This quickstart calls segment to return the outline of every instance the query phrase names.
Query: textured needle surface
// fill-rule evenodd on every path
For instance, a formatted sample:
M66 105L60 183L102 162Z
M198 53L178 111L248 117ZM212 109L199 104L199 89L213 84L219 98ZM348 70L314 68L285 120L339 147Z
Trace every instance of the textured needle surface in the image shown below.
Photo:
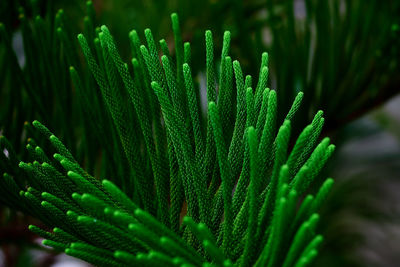
M322 111L318 112L312 122L297 136L291 135L291 125L302 102L303 92L298 93L284 120L280 121L277 115L277 92L268 88L268 53L262 53L258 80L243 73L240 63L229 56L230 32L225 32L222 51L215 53L211 30L205 32L205 77L193 75L191 67L191 45L183 42L177 14L171 14L175 51L170 51L165 39L160 41L161 56L151 31L147 29L144 34L146 42L142 43L136 30L129 33L133 57L128 64L123 61L110 30L105 26L95 29L90 17L85 19L86 31L77 37L87 65L79 67L77 58L69 49L70 76L80 100L83 114L91 128L96 139L105 149L101 161L103 180L93 177L87 169L80 166L73 152L45 126L37 121L24 125L31 136L26 147L31 162L21 162L7 139L1 135L0 140L1 158L0 201L41 219L49 228L44 229L31 225L28 229L45 239L44 245L99 266L305 266L315 258L323 238L315 232L319 218L318 211L333 185L333 179L327 178L314 196L305 194L332 154L335 148L327 137L318 143L324 120ZM207 110L202 110L200 100L201 94L207 94ZM70 42L60 27L57 32L66 45ZM199 79L207 80L204 88L199 87ZM36 22L39 29L42 22L39 18ZM93 95L101 96L91 101Z

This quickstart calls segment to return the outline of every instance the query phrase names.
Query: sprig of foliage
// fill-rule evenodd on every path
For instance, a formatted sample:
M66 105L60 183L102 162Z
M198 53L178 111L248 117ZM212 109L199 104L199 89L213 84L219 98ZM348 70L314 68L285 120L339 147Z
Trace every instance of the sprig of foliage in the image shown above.
M397 73L399 63L400 21L399 17L400 5L398 1L385 1L373 0L367 3L361 0L297 1L292 0L278 1L151 1L144 4L140 1L126 1L117 7L97 6L99 13L96 17L92 3L88 1L86 15L82 24L79 19L84 8L84 2L68 1L3 1L0 5L1 19L5 26L0 32L0 77L2 81L0 111L1 131L8 136L16 136L10 140L20 153L22 126L24 121L40 120L55 132L75 154L79 162L88 162L92 171L98 158L82 158L89 151L106 151L101 142L91 139L82 119L77 95L71 90L66 62L78 70L82 70L76 51L76 41L71 37L71 33L82 31L91 39L96 35L94 27L98 24L98 18L111 25L117 41L121 39L133 22L138 29L144 29L145 25L151 25L154 36L164 36L168 40L173 36L166 36L168 15L177 9L186 23L182 31L184 40L191 40L193 48L191 67L194 75L203 69L201 48L204 29L211 27L216 36L222 39L224 26L229 25L232 32L232 55L240 60L244 70L256 78L260 52L270 51L270 83L282 92L278 95L278 119L284 119L293 99L299 91L306 93L293 130L297 134L319 109L323 109L328 120L327 130L336 130L349 121L363 114L397 93L400 82ZM20 67L12 45L12 38L21 32L26 63ZM129 54L129 48L121 42L120 52L124 57ZM96 92L90 94L102 109L103 102ZM95 82L85 72L84 85ZM58 12L54 17L55 10L60 7L65 9ZM89 44L94 51L93 44Z
M317 212L334 182L329 178L324 182L315 196L302 197L334 151L328 137L317 144L324 121L321 111L316 114L312 123L303 130L289 154L291 122L302 101L303 93L299 93L281 126L277 116L277 93L267 88L268 68L268 54L263 54L259 80L255 85L251 76L244 76L240 63L229 56L230 32L225 32L219 67L215 63L212 31L206 31L206 70L208 113L204 116L200 106L200 89L190 67L190 45L182 42L177 14L171 15L175 41L175 59L171 54L165 41L159 41L164 54L160 60L156 44L150 30L144 31L147 45L142 45L135 30L129 34L134 57L130 67L121 59L112 36L107 27L103 26L92 36L79 34L78 39L88 66L98 86L82 82L79 72L71 66L70 74L81 103L83 114L87 114L88 129L99 129L90 133L107 148L102 167L110 180L99 181L84 170L62 142L38 121L25 125L27 131L35 137L28 139L27 150L31 163L21 162L7 139L0 136L0 170L5 173L0 182L0 200L40 219L53 230L46 230L31 225L30 230L45 238L44 244L97 265L184 266L306 266L315 257L322 237L315 232L319 217ZM95 113L97 102L89 97L98 88L107 110L99 114ZM45 153L35 140L47 140L51 148Z
M323 109L326 117L329 122L328 128L334 130L341 127L350 121L364 114L369 110L385 101L399 92L400 79L398 74L400 50L398 45L400 40L400 32L398 28L400 21L398 14L400 10L400 3L396 1L348 1L329 0L325 1L298 1L287 0L283 1L266 1L266 19L271 40L265 46L261 46L258 51L267 49L271 54L271 67L276 85L285 97L278 99L279 107L287 107L291 105L289 96L294 97L299 89L303 91L305 95L303 108L299 110L299 117L305 119L319 109ZM252 45L256 48L259 41L254 40ZM279 114L282 119L284 114Z

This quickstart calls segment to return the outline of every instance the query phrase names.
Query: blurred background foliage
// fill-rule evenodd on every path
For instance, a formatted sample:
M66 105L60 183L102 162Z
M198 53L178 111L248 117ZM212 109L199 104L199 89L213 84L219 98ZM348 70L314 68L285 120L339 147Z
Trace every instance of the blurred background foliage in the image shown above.
M204 78L203 68L205 64L204 33L207 28L212 30L217 51L222 43L223 31L230 30L232 34L232 55L242 63L245 73L257 78L262 52L267 51L270 57L270 87L277 90L281 120L298 91L304 91L304 102L297 116L295 129L299 130L311 120L311 115L320 109L324 110L326 121L325 129L339 148L334 161L325 171L338 182L324 213L325 223L320 225L327 239L316 266L396 266L400 236L400 199L395 193L400 186L400 131L399 110L393 107L400 106L398 97L383 108L375 109L400 92L400 0L329 0L325 1L309 0L213 0L199 1L177 0L172 1L94 0L91 6L84 1L5 0L0 2L0 122L0 135L6 135L20 154L30 129L24 122L38 119L57 135L89 171L105 177L112 171L104 167L106 146L93 137L93 122L89 122L79 99L80 95L73 86L69 74L69 66L73 65L81 75L85 88L93 88L94 81L82 63L82 56L75 36L82 31L90 36L99 25L107 24L115 38L124 59L127 63L132 55L128 34L134 28L143 40L143 30L150 27L156 39L164 38L171 45L173 37L170 28L170 13L179 13L184 40L191 43L193 72ZM0 259L15 266L35 265L29 250L45 249L32 242L34 236L27 232L25 225L31 219L3 206L1 214L0 242L3 249ZM100 108L104 105L97 91L89 91ZM52 254L37 266L50 266L55 260ZM99 126L108 124L107 114L99 114Z

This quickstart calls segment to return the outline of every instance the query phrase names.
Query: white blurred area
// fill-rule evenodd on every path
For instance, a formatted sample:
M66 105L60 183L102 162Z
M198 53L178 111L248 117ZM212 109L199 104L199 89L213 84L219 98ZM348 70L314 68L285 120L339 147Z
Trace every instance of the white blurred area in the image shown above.
M51 266L54 267L86 267L91 266L91 265L78 259L71 257L65 254L61 254L56 257L57 262Z

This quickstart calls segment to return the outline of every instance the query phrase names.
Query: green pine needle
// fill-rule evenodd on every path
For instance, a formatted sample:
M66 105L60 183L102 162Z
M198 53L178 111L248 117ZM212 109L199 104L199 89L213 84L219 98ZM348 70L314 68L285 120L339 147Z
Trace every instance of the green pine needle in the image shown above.
M20 162L5 137L0 138L1 150L8 150L8 156L2 158L6 165L4 177L0 180L1 200L40 219L53 230L47 231L31 225L30 230L46 239L42 244L100 266L306 266L315 258L323 238L315 232L319 218L318 211L333 185L333 179L326 179L315 196L302 197L335 150L328 137L317 144L324 120L321 111L317 113L312 123L306 127L296 140L291 135L291 122L300 106L303 96L302 91L297 95L284 121L279 121L277 115L277 92L268 88L268 53L263 53L258 82L243 73L239 62L229 57L230 33L225 31L220 61L214 57L213 37L210 30L205 33L206 55L206 90L208 111L201 110L198 76L193 76L190 65L191 59L190 43L183 43L177 14L171 14L176 51L171 53L165 40L159 42L163 54L160 59L156 43L149 28L145 32L146 45L142 45L136 30L129 33L134 58L129 66L122 60L110 31L103 25L97 33L90 31L77 36L95 84L76 66L70 67L70 74L88 120L96 120L99 102L91 101L91 94L100 92L105 109L97 122L91 122L107 152L103 162L113 171L108 179L101 182L86 172L62 142L37 120L32 123L37 138L53 147L46 152L31 139L26 148L33 163ZM93 18L89 17L85 20L85 28L93 28ZM69 43L61 27L58 31L65 44ZM68 62L76 64L72 49L67 49L71 55ZM42 20L36 19L37 28L41 28Z

